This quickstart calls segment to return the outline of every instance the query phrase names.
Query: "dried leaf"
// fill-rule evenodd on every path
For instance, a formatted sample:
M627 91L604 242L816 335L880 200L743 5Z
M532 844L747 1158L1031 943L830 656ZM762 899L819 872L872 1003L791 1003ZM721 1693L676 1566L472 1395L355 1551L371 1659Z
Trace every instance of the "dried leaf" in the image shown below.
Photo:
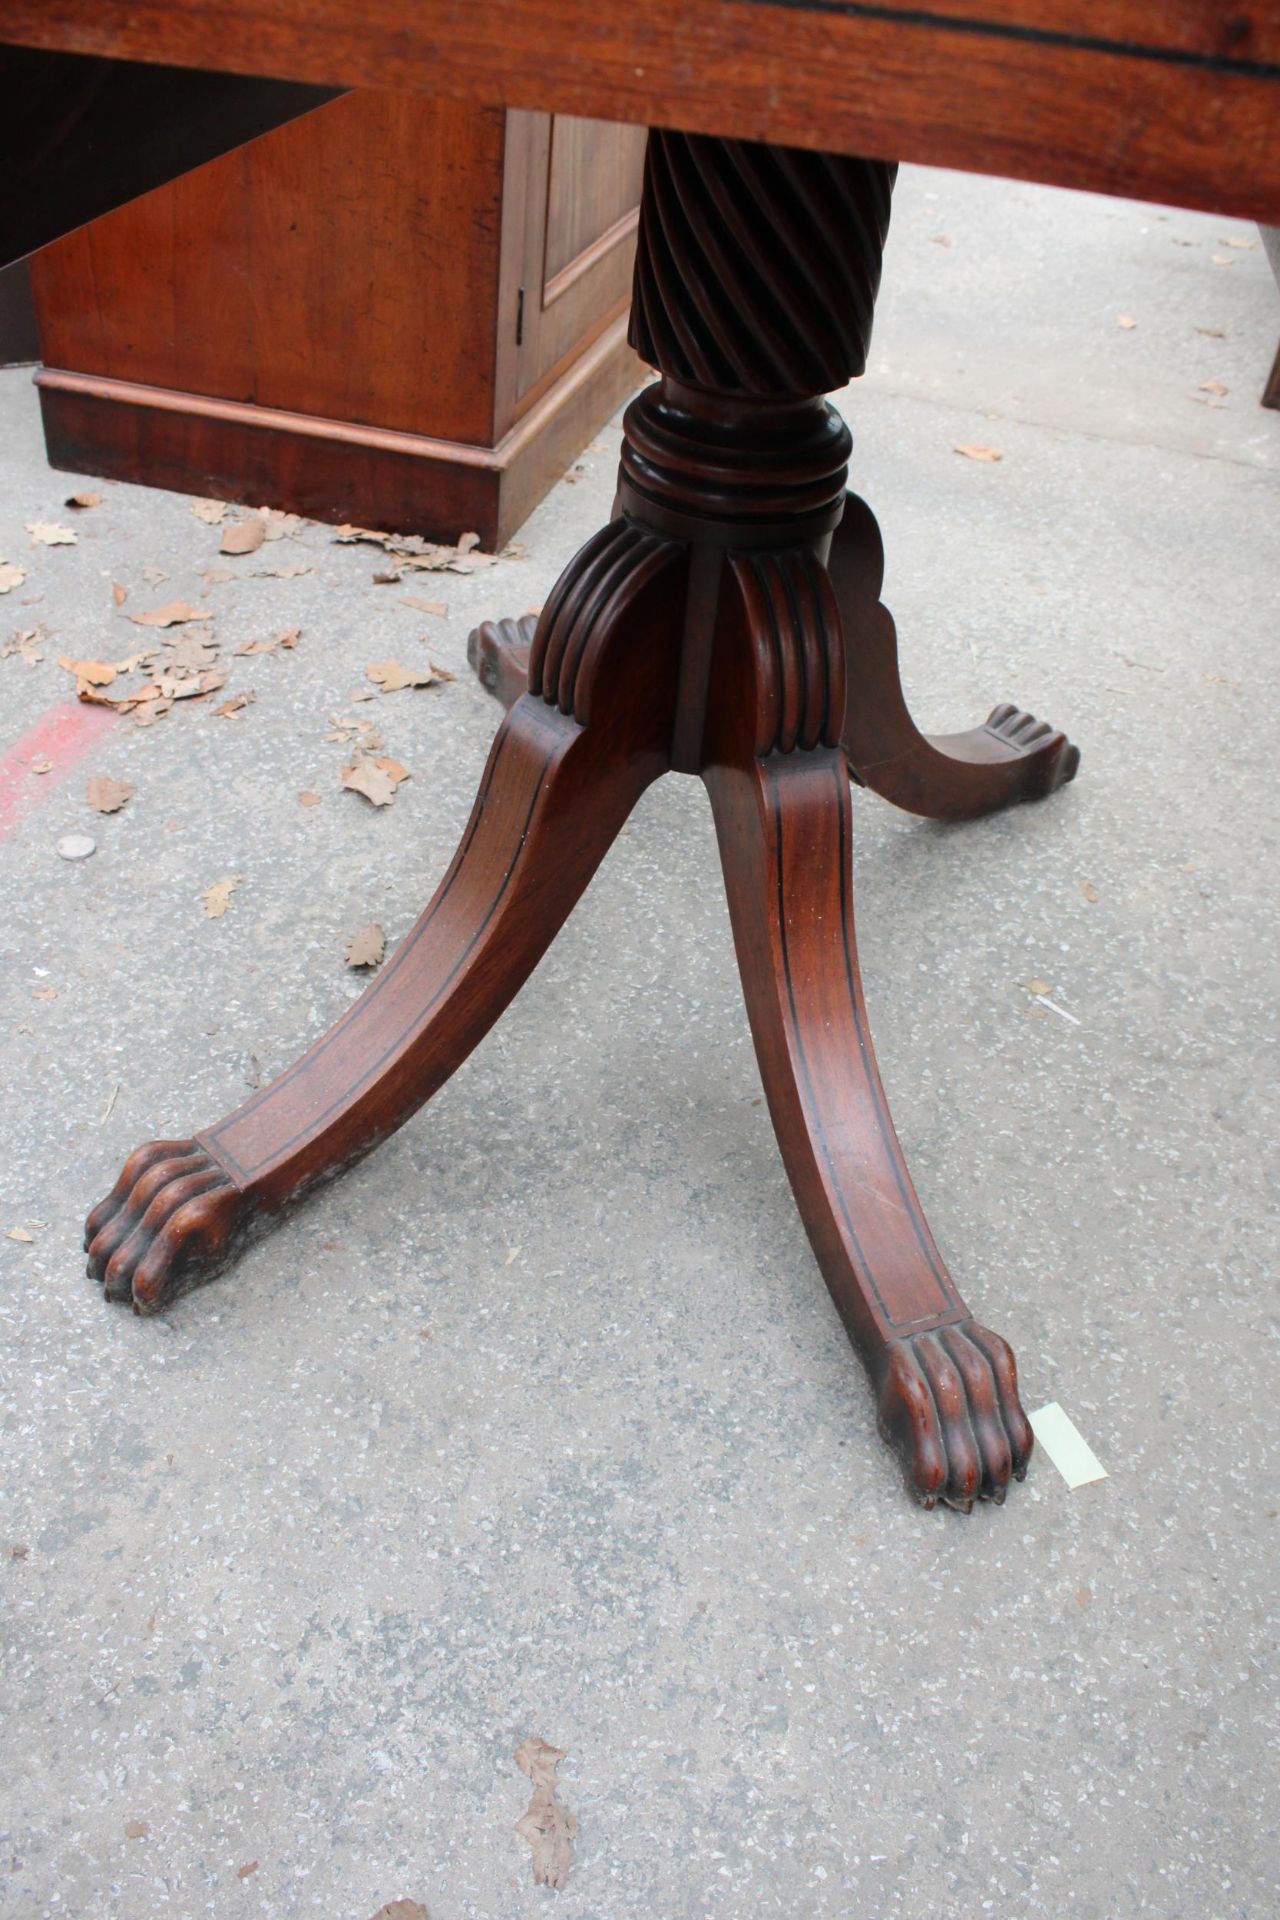
M296 560L281 564L255 570L255 577L270 577L289 579L310 573L315 569L304 561Z
M413 596L401 596L399 604L441 618L447 617L448 609L446 603L435 601L429 601Z
M956 453L973 461L985 463L997 463L1004 458L1002 450L980 444L955 444L953 449Z
M535 1787L544 1786L554 1790L556 1784L555 1776L559 1761L566 1757L565 1751L558 1749L539 1737L529 1737L520 1743L515 1752L516 1763Z
M1100 897L1096 888L1090 882L1081 882L1081 891L1086 901L1093 903L1097 903Z
M522 1741L515 1751L516 1762L534 1785L534 1792L527 1809L515 1829L531 1845L534 1884L562 1888L575 1861L572 1843L578 1831L577 1819L555 1796L555 1770L564 1753L538 1738Z
M281 632L278 638L278 644L282 650L295 650L299 643L301 635L301 628L295 627Z
M1258 244L1256 238L1249 238L1227 237L1222 240L1221 244L1230 248L1245 251L1254 250Z
M414 670L406 669L391 661L370 664L366 669L366 677L375 683L384 694L406 689L431 685L438 677L429 663L425 668Z
M300 805L310 808L322 804L322 796L314 791L305 790L298 793L298 801Z
M8 593L15 587L23 583L26 577L25 569L15 563L0 560L0 594Z
M27 665L33 667L41 663L44 657L40 644L46 639L43 628L39 627L33 629L16 631L0 652L0 658L6 658L16 654L21 656Z
M194 621L209 620L210 610L196 607L181 601L174 601L144 613L127 616L132 623L151 628L165 628Z
M402 578L399 570L376 572L371 576L372 584L379 585L398 584Z
M384 932L378 923L370 923L358 932L348 944L345 954L346 965L351 969L377 968L385 956L386 944Z
M376 806L390 805L393 800L397 786L410 777L408 770L392 759L384 757L362 756L343 769L341 777L343 786L360 794Z
M97 776L88 781L86 795L90 807L102 814L111 814L120 811L134 795L135 789L132 784L105 776Z
M1200 383L1199 390L1205 392L1216 395L1226 395L1230 389L1221 381L1217 379L1211 379Z
M241 1866L237 1870L237 1878L243 1880L247 1878L257 1871L260 1863L255 1859Z
M223 532L219 547L221 553L229 555L242 555L257 551L263 544L266 537L266 530L262 520L257 517L227 526Z
M117 667L112 663L90 660L75 660L65 656L59 656L58 665L64 670L74 675L78 683L92 687L107 687L113 684L117 675Z
M1049 982L1036 978L1026 980L1021 983L1027 991L1036 996L1046 996L1052 993L1052 987Z
M372 1916L372 1920L429 1920L428 1909L420 1903L407 1899L388 1902Z
M208 525L215 525L223 520L228 509L228 503L208 498L199 498L191 500L190 511L196 518Z
M1232 255L1216 254L1210 256L1213 265L1223 267L1232 267L1236 264Z
M477 532L469 531L460 535L456 543L456 550L458 554L465 555L480 547L480 538Z
M252 691L245 691L235 695L218 708L213 710L215 717L235 718L240 716L248 706L256 701L256 694Z
M1122 314L1117 317L1117 325L1124 330L1132 330L1136 328L1137 322L1133 317L1126 314Z
M81 510L91 509L101 504L102 496L98 491L73 494L65 499L64 505L70 508Z
M30 770L34 775L45 775L53 770L53 762L45 757L31 763Z
M31 521L23 523L31 537L32 543L51 546L76 544L79 536L72 530L53 523Z
M180 672L201 672L210 667L217 661L219 648L207 630L179 635L170 645L172 649L169 659L165 663L168 670Z
M278 642L267 640L255 640L242 643L233 650L236 657L250 657L275 653Z
M226 583L236 578L234 571L223 568L207 568L200 570L200 577L209 585Z
M112 590L114 603L117 607L123 605L128 596L128 589L123 585L115 583Z
M11 1240L26 1244L34 1244L34 1236L24 1228L14 1227L8 1230L7 1237Z
M268 541L276 541L284 537L291 537L297 533L305 523L301 515L269 507L260 507L256 511L264 527L265 536Z
M123 1822L123 1831L125 1839L138 1839L148 1836L150 1832L149 1822L135 1819Z
M232 894L241 883L241 876L235 875L218 882L203 894L205 916L209 918L222 917L228 910Z

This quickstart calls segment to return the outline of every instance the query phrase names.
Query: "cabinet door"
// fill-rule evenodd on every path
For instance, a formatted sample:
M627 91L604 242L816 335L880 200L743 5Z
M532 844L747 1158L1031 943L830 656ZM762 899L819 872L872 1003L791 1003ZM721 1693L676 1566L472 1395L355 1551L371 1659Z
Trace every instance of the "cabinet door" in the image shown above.
M566 116L513 112L508 115L506 168L508 217L522 230L507 232L504 250L510 269L514 333L506 383L510 422L525 410L584 347L623 313L629 304L646 134L645 128Z

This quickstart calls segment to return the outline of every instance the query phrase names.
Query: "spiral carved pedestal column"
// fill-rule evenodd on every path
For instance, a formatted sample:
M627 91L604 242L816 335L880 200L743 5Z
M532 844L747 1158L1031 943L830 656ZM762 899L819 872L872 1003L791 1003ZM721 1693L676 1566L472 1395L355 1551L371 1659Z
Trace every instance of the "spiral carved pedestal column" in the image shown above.
M890 1118L872 1049L853 940L850 777L921 813L954 819L1046 793L1074 773L1078 757L1061 736L1009 705L972 732L934 739L917 731L900 694L893 622L879 601L884 555L871 511L845 489L851 435L823 396L864 371L895 169L883 163L658 131L650 135L636 271L631 341L662 375L627 410L616 515L568 565L536 621L486 623L471 638L472 661L507 707L470 823L443 884L385 970L338 1025L282 1076L204 1134L141 1148L87 1225L90 1268L109 1294L148 1312L217 1271L311 1187L371 1149L438 1088L500 1014L558 930L640 793L666 770L701 775L711 798L748 1013L778 1141L817 1259L877 1393L880 1425L919 1500L967 1509L980 1497L1001 1501L1032 1447L1008 1345L975 1323L947 1271L920 1209Z

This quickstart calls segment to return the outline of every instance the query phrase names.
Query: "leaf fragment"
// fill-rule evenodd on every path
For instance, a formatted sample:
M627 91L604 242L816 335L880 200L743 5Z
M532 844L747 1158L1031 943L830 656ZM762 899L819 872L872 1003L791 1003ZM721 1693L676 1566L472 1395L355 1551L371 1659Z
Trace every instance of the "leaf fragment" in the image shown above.
M384 1905L372 1916L370 1920L429 1920L428 1910L424 1904L408 1899L398 1899Z
M76 660L66 656L59 656L58 665L64 670L74 675L78 684L90 687L107 687L113 684L117 676L117 666L113 663L91 660Z
M208 525L215 525L223 520L228 509L228 503L210 498L196 498L190 502L190 511L199 520Z
M1028 992L1036 996L1047 996L1053 992L1051 984L1039 978L1025 980L1021 983Z
M0 651L0 658L6 658L16 654L21 656L27 666L33 667L41 663L44 657L41 647L46 636L42 627L17 631Z
M362 755L343 769L341 776L343 786L360 794L377 807L390 805L394 799L397 786L410 777L408 770L393 759L383 756Z
M399 604L438 617L443 618L447 617L448 611L447 604L439 601L430 601L410 595L400 597Z
M128 596L128 589L120 583L114 583L112 590L114 604L118 607L124 604Z
M1081 891L1085 900L1091 903L1097 903L1100 897L1098 891L1090 882L1085 881L1080 883Z
M407 669L392 661L372 663L365 669L366 677L377 685L384 694L411 688L425 687L442 678L430 664L421 669Z
M203 896L205 916L209 918L219 918L227 913L231 900L231 896L241 883L241 876L235 875L220 881L204 892Z
M352 969L377 968L385 957L386 942L383 930L377 923L370 923L354 935L347 945L345 952L345 964Z
M97 776L88 781L86 795L88 803L93 810L103 814L112 814L121 810L133 796L136 790L131 783L106 776Z
M64 505L70 508L78 510L88 510L101 504L102 500L101 493L94 491L75 493L64 500Z
M256 701L256 693L250 689L234 695L219 707L213 710L214 717L221 717L230 719L240 717L250 704Z
M298 793L297 797L300 805L309 808L322 804L322 795L310 790L303 790Z
M54 546L76 544L79 536L71 529L62 527L54 523L38 521L28 521L23 523L31 537L32 544Z
M149 1823L143 1820L135 1819L123 1822L123 1831L125 1839L140 1839L148 1836L150 1832Z
M179 600L145 612L128 616L131 623L150 628L163 628L195 621L207 621L210 617L210 611Z
M6 561L0 561L0 595L10 592L13 588L22 584L26 577L25 569L18 564Z
M556 1797L555 1769L565 1753L539 1738L523 1740L515 1751L516 1762L533 1784L534 1791L526 1812L517 1823L516 1830L531 1846L534 1884L562 1888L576 1859L572 1843L578 1832L578 1820Z
M8 1230L7 1236L10 1240L26 1244L34 1244L34 1236L24 1228L16 1226Z
M1136 320L1131 316L1127 314L1122 314L1117 317L1117 326L1124 330L1132 330L1136 328L1137 324Z
M1003 451L993 447L976 443L956 443L953 448L954 452L973 461L981 463L998 463L1004 458Z
M262 519L255 517L228 526L223 530L218 552L228 555L242 555L256 552L263 544L266 538L266 529Z

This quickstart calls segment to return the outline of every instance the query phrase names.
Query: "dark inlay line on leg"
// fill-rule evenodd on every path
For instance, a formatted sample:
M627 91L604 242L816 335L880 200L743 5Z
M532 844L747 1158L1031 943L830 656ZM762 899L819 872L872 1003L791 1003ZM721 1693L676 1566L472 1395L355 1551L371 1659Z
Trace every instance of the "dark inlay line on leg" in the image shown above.
M874 1056L861 1012L849 936L851 917L852 849L849 840L850 812L844 787L844 771L838 765L834 772L839 810L841 913L841 933L846 975L857 1036L871 1099L899 1192L909 1217L918 1244L949 1311L963 1307L946 1272L929 1245L920 1220L918 1199L911 1194L899 1162L897 1137L879 1083ZM900 1330L919 1326L929 1316L919 1316L909 1321L892 1321Z

